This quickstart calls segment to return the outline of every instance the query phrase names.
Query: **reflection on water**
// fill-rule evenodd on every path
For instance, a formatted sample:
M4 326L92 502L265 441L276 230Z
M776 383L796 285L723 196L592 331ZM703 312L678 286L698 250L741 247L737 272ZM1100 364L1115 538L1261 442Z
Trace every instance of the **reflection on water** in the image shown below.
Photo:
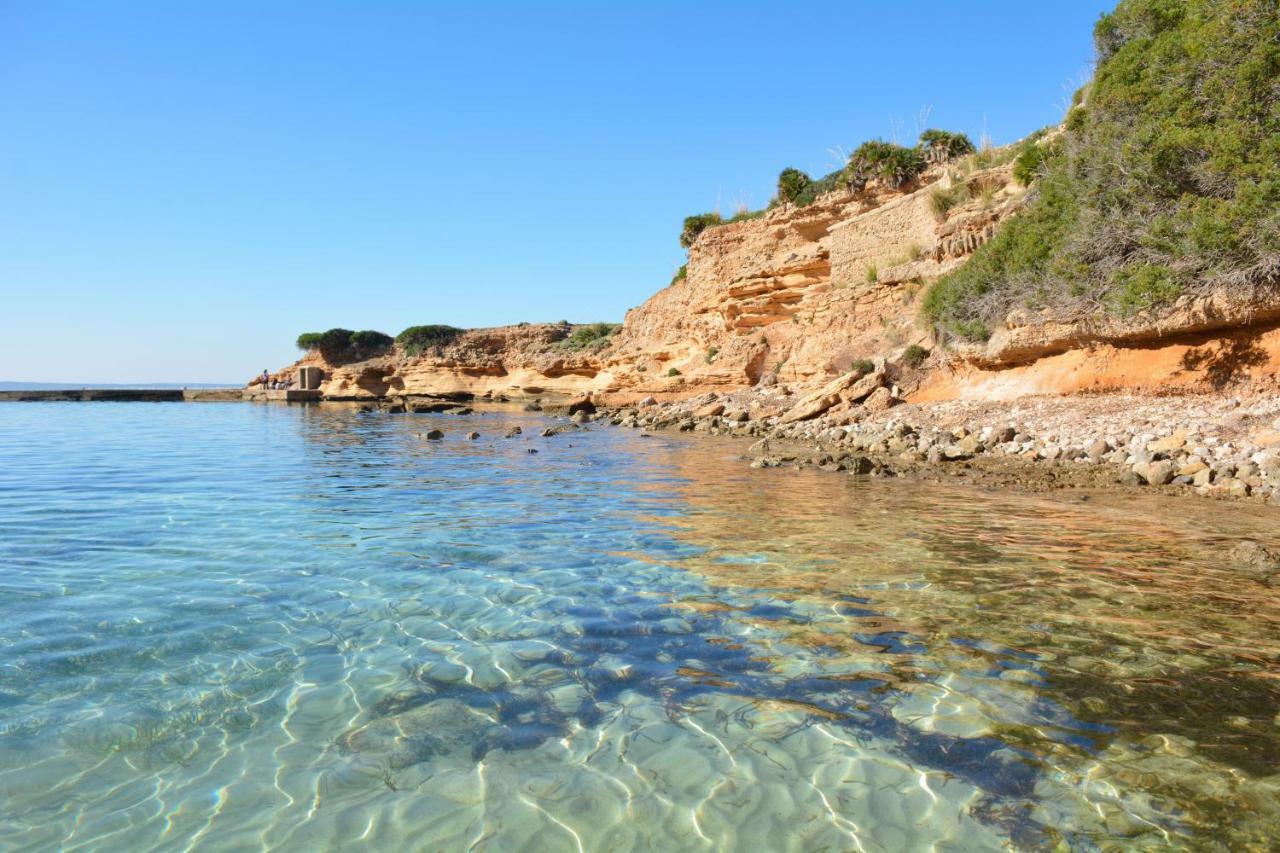
M982 849L1267 847L1279 832L1280 607L1271 588L1226 557L1242 537L1278 545L1274 511L1130 496L1040 498L741 466L728 443L605 429L541 440L524 413L389 417L328 408L103 403L0 406L0 849L344 849L354 846L437 849ZM517 422L534 436L497 438ZM446 442L424 440L433 426L447 429Z

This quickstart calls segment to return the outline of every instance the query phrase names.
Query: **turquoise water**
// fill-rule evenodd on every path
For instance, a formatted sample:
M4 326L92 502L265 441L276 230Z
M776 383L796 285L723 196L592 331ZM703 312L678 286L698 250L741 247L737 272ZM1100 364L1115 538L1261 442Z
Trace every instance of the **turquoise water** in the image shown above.
M1266 582L1223 557L1243 537L1276 547L1275 511L1135 497L1039 498L744 466L729 442L604 428L544 439L532 414L493 411L468 417L366 415L342 408L230 404L0 404L0 850L892 850L1266 848L1280 827L1280 601Z

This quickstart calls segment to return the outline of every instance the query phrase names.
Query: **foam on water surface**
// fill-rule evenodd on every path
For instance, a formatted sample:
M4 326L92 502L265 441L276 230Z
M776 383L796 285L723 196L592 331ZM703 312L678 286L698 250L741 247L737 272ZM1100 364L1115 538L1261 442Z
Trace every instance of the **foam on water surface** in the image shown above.
M1274 515L1185 502L1047 499L801 472L747 470L728 443L597 428L543 440L528 414L493 411L469 417L368 415L345 409L231 405L46 403L0 406L0 849L948 850L1262 845L1277 832L1279 606L1267 585L1224 564L1221 552L1238 538L1275 539ZM424 439L433 426L447 430L443 443Z

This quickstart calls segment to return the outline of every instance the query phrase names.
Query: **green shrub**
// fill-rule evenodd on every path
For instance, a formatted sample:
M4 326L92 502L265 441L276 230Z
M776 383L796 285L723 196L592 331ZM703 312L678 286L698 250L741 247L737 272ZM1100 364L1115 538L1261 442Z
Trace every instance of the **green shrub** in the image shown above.
M329 361L351 360L369 356L392 345L393 339L383 333L371 330L353 331L340 328L334 328L321 333L313 332L300 334L295 343L298 348L306 351L317 350Z
M675 367L668 368L667 375L669 377L673 377L680 376L681 372Z
M949 211L954 207L968 200L970 196L968 184L963 181L957 181L949 188L935 188L930 195L930 206L936 217L940 220L945 219Z
M1182 288L1169 268L1163 266L1146 265L1123 270L1116 274L1116 286L1108 295L1107 303L1110 311L1123 317L1172 301L1181 294Z
M614 324L601 322L581 325L577 327L564 339L557 343L561 348L572 350L578 350L600 348L606 344L608 338L620 328L620 324Z
M679 281L684 280L687 276L687 264L683 264L678 269L672 278L670 284L674 284Z
M1104 309L1122 314L1166 302L1179 293L1204 293L1216 287L1257 288L1269 282L1267 270L1280 254L1280 66L1280 17L1272 0L1124 0L1094 28L1098 62L1084 105L1074 108L1059 139L1035 153L1021 147L1018 180L1036 179L1026 207L962 267L937 282L926 300L926 310L941 327L970 338L980 338L1014 307L1024 306L1073 316Z
M390 336L380 332L371 330L362 330L351 333L349 340L353 348L362 352L372 352L389 348L394 344L394 339Z
M913 180L924 170L926 163L920 150L901 146L881 140L871 140L862 144L850 157L847 168L851 183L860 190L871 179L876 179L889 188L896 189Z
M939 153L943 155L941 159L946 160L974 153L976 149L968 136L962 133L955 133L937 129L927 129L919 136L919 145L922 149Z
M929 355L929 351L923 347L917 344L912 344L906 348L901 358L902 362L907 365L914 368L920 367Z
M867 284L875 284L878 280L878 267L874 264L870 264L865 271L865 280Z
M1050 150L1048 146L1029 141L1019 146L1012 171L1012 175L1016 181L1024 186L1029 186L1038 175L1050 154Z
M785 168L779 175L777 183L777 197L785 202L794 203L801 194L812 182L811 178L805 172L792 168Z
M719 349L713 346L708 349L705 359L707 363L713 363L719 353Z
M875 368L874 362L869 359L860 359L855 361L850 365L850 370L861 377L869 374L873 372Z
M938 280L927 293L923 307L925 314L946 329L969 341L985 341L990 335L988 324L1000 319L1001 313L990 309L991 303L1005 304L1004 297L1032 291L1031 283L1043 279L1050 269L1055 242L1073 226L1078 215L1076 202L1058 175L1041 182L1040 197L1021 214L1004 224L991 241L977 251L963 266ZM1005 288L1007 292L992 300L992 288Z
M395 341L407 355L415 356L430 348L436 348L449 343L464 331L448 325L421 325L407 328L395 337Z
M680 246L687 248L691 247L701 233L709 227L722 224L723 220L718 212L711 212L691 216L684 218L683 227L680 237Z
M807 184L794 200L795 205L801 207L811 204L820 196L833 192L845 186L848 182L847 172L845 168L841 168Z
M355 333L348 329L334 328L321 333L304 333L297 338L296 343L300 349L315 349L330 360L350 354L352 347L351 337Z

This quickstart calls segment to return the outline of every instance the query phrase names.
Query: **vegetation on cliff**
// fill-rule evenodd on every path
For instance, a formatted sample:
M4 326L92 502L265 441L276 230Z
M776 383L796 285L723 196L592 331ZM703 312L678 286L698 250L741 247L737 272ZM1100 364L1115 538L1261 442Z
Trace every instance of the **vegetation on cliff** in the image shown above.
M913 180L925 169L927 164L922 150L919 146L910 148L876 139L865 142L856 149L850 157L846 169L849 182L853 189L860 191L873 177L889 188L896 189Z
M353 331L341 328L334 328L323 332L311 332L300 334L296 340L296 346L303 351L317 350L327 359L331 361L352 360L368 356L390 348L395 340L384 333L372 330Z
M575 351L600 349L606 345L610 337L620 328L620 324L600 322L581 325L577 327L565 338L557 343L561 348Z
M793 168L786 168L779 175L777 185L777 199L787 203L794 203L799 196L812 182L810 176L804 172Z
M1172 300L1181 294L1226 286L1239 291L1275 284L1280 277L1280 20L1274 0L1125 0L1094 28L1098 62L1095 77L1069 113L1060 138L1022 149L1017 160L1019 179L1035 180L1028 205L964 266L937 282L927 296L925 311L941 328L971 340L981 340L1013 308L1050 309L1065 316L1106 312L1125 315Z
M974 153L976 149L969 137L965 134L952 132L935 128L926 130L919 136L919 146L931 159L944 161Z
M791 204L801 208L810 204L820 196L842 189L861 192L873 178L891 189L899 189L919 176L931 162L942 162L976 152L973 144L966 134L930 128L922 133L916 146L907 147L877 139L865 142L856 149L843 166L815 180L803 171L788 166L779 173L775 195L765 209L754 211L742 209L726 221L717 211L685 217L680 237L681 247L689 248L705 230L722 225L762 217L769 210L781 204Z
M464 330L452 326L435 324L437 325L421 325L408 327L395 337L395 342L408 356L415 356L430 348L442 346L451 342L461 334Z

